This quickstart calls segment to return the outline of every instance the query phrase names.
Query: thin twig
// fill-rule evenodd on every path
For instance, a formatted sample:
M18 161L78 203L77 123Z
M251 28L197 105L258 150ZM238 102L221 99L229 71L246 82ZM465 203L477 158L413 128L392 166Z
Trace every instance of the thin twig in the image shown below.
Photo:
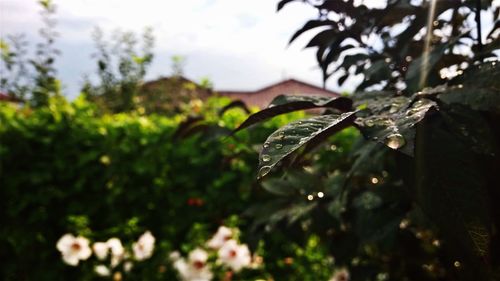
M481 9L481 0L476 0L476 15L475 20L477 24L477 33L478 47L478 51L481 52L483 48L481 30L481 15L480 17Z

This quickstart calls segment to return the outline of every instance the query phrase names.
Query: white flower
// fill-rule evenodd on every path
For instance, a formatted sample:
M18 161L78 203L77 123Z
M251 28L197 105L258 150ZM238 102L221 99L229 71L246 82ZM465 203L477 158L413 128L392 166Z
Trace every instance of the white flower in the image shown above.
M110 276L111 272L108 267L107 267L104 265L98 265L94 267L94 271L95 271L97 275L102 276Z
M74 266L78 265L79 261L88 259L91 256L92 252L89 246L89 240L85 238L80 236L76 237L70 234L66 234L60 238L57 243L56 248L61 252L63 261L69 265Z
M183 259L185 258L180 258L176 260L175 260L173 264L173 266L177 271L182 279L183 280L187 280L188 275L188 263Z
M135 258L140 261L143 260L147 259L151 257L154 249L155 239L155 237L151 234L152 233L148 231L141 235L141 236L136 243L133 243L132 247L134 254Z
M231 229L225 226L220 226L217 231L215 235L207 242L207 246L213 249L218 249L222 247L227 240L231 239L233 234Z
M110 238L106 243L111 251L111 254L114 256L123 256L124 252L124 248L121 242L118 238Z
M204 250L198 248L189 253L188 261L182 258L178 258L173 264L173 266L178 272L180 276L183 281L208 281L212 279L213 275L207 263L208 255Z
M226 265L236 272L240 271L242 268L250 266L251 261L251 257L250 252L247 245L243 244L239 246L235 240L229 240L218 250L218 261L223 264Z
M337 271L336 271L330 280L331 281L348 281L350 280L350 276L349 273L346 269L342 269Z
M103 242L97 242L93 244L92 248L94 252L94 253L99 260L105 260L108 254L108 247L107 243Z
M124 248L121 242L118 238L111 238L104 242L98 242L94 243L92 247L94 252L98 259L103 260L107 258L109 252L111 252L111 263L112 267L116 267L120 263L123 258L124 254Z
M122 260L124 256L125 253L124 248L121 242L118 238L110 238L106 243L108 246L111 252L111 265L113 268L117 266Z
M181 257L180 253L178 251L174 251L169 254L169 259L174 262L180 259Z

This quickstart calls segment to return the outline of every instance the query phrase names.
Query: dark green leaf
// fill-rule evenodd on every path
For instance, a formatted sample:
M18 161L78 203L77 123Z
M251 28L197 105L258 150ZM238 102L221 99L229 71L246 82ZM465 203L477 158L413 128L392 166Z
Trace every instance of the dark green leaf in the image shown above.
M500 112L500 78L500 68L498 67L496 62L493 62L471 67L465 71L464 75L459 76L450 82L453 86L448 88L443 88L438 97L441 101L450 104L460 104L465 105L477 110Z
M335 38L338 33L338 30L334 29L328 29L320 32L313 37L306 46L306 48L313 47L322 47L326 48L334 39L331 38Z
M296 0L282 0L278 3L277 7L277 11L279 11L286 5L290 2L294 1Z
M295 189L291 186L289 182L285 180L277 178L271 178L273 179L268 179L264 181L261 183L263 188L269 192L276 195L285 196L289 196L295 194Z
M431 73L436 74L439 69L436 69L437 63L441 61L446 50L455 44L462 37L469 33L466 33L449 41L436 46L430 51L427 53L424 52L421 56L413 60L408 67L408 71L406 73L405 80L407 85L407 89L410 93L414 93L423 87L427 85L433 85L428 81L432 80L436 81L438 79L435 75L431 75Z
M196 124L202 121L203 119L202 117L198 116L188 116L187 119L180 123L177 128L173 135L173 138L176 139L183 137L188 130Z
M378 141L393 149L396 149L408 155L413 156L414 152L415 125L422 120L430 109L437 107L436 103L427 99L420 99L412 102L412 99L404 96L398 96L392 97L385 92L376 92L372 93L356 94L360 97L356 104L360 103L368 105L366 111L360 113L356 123L365 137Z
M329 97L307 96L290 96L280 95L272 101L269 107L252 115L239 126L235 131L236 132L252 125L263 121L278 115L295 111L307 109L324 107L335 108L344 111L350 110L352 106L352 102L349 98L343 97Z
M305 32L311 30L311 29L323 26L336 26L336 22L328 20L310 20L300 29L293 35L289 41L289 43L291 43L298 37Z
M349 76L349 73L347 73L343 75L338 79L338 83L337 81L339 87L342 86Z
M373 62L371 66L362 73L365 75L363 83L358 86L358 89L364 89L372 85L379 83L388 79L391 75L391 71L389 67L388 63L383 60L378 60L374 62Z
M443 119L435 118L419 127L419 133L422 133L416 153L416 161L417 165L415 178L417 185L417 199L424 212L437 224L450 245L451 250L455 250L456 258L467 262L470 269L477 273L478 280L487 280L484 276L480 277L481 269L485 264L477 257L486 257L489 251L491 218L489 201L487 195L487 180L481 169L482 164L472 150L455 136L449 129L450 125L446 125Z
M318 116L294 122L291 123L279 129L269 136L264 145L259 158L259 170L258 179L268 174L275 165L307 143L315 139L324 135L331 135L340 130L348 126L352 125L355 116L353 112L348 112L341 115L328 115Z
M233 108L240 108L246 112L248 114L252 113L250 111L244 102L240 100L235 100L237 101L232 101L232 102L225 106L219 111L218 115L221 116L227 111Z

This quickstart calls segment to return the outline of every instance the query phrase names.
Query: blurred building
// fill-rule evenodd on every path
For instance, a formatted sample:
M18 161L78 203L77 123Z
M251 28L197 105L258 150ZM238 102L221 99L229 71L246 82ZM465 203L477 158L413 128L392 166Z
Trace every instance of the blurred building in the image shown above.
M311 84L294 79L287 79L254 91L238 91L216 90L217 93L222 96L226 96L234 100L241 100L249 106L256 106L260 108L266 108L274 98L280 95L310 95L332 97L340 96L338 93L321 88Z
M0 92L0 102L20 103L22 103L22 100L12 95L6 94L8 93Z
M184 77L165 77L152 81L147 82L143 85L139 95L140 103L146 106L149 112L155 112L168 111L178 107L180 104L188 102L189 100L198 99L204 100L209 97L214 95L225 96L233 100L240 100L249 106L255 106L261 108L267 107L274 98L280 95L310 95L332 97L340 96L338 93L301 81L294 79L289 79L278 82L256 90L214 90L200 85Z

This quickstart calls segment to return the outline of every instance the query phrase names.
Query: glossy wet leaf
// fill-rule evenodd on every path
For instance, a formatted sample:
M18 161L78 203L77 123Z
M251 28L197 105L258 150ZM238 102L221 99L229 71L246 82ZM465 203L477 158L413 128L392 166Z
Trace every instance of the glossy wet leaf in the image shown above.
M280 95L272 101L268 108L262 110L248 117L235 131L236 132L257 123L264 121L273 117L279 115L295 111L316 108L334 108L343 111L347 111L351 109L352 105L351 99L344 97L331 97L309 96L292 96Z
M348 112L340 115L328 115L318 116L293 122L279 129L269 136L264 145L259 157L259 167L258 178L265 176L282 160L309 142L326 134L330 135L348 126L352 125L355 117L355 112Z
M469 69L467 69L463 75L457 77L450 82L451 86L440 91L438 97L441 101L450 104L459 104L466 105L475 110L500 112L500 78L500 67L498 67L499 62L493 62L489 63L485 63L477 66L473 66Z
M415 125L423 119L431 108L437 108L437 104L431 100L422 98L418 99L411 98L404 96L395 96L389 92L368 92L357 94L357 100L354 104L366 104L367 108L359 114L359 118L356 119L356 123L365 137L382 143L392 149L398 150L408 155L412 156L414 152Z

